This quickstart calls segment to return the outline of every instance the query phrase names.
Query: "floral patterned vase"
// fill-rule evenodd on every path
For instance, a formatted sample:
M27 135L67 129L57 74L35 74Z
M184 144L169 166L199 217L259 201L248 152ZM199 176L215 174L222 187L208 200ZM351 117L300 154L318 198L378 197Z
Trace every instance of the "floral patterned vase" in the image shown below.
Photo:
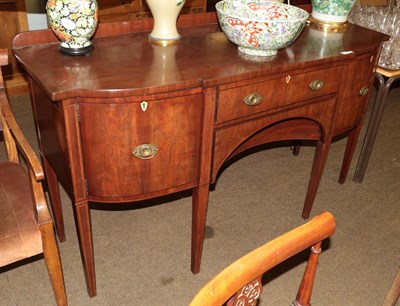
M337 23L343 23L347 21L347 17L349 13L356 1L357 0L312 0L312 17L319 20L326 22Z
M165 46L179 42L181 37L178 32L176 26L176 22L180 12L183 6L184 6L185 0L146 0L149 7L153 16L154 22L153 29L149 36L150 42Z
M47 16L49 24L51 28L60 41L59 49L61 53L68 55L82 55L86 54L95 48L90 40L96 30L98 22L98 5L96 0L48 0L46 6Z

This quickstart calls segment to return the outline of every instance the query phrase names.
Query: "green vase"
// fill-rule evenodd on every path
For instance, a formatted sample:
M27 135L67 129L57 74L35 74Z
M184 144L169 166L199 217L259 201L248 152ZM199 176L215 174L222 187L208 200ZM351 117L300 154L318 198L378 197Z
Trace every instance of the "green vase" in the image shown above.
M352 8L356 1L357 0L312 0L312 17L319 20L326 22L337 23L343 23L347 21L347 17Z

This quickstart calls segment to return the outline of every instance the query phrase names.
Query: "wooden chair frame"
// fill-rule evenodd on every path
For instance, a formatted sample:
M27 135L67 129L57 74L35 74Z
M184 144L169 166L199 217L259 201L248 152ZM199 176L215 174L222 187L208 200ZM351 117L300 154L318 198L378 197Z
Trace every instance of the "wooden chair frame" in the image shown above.
M321 242L333 234L336 228L336 222L332 214L328 212L323 212L305 224L265 244L242 257L230 265L218 274L205 285L196 295L189 306L210 306L223 305L226 301L228 306L239 305L256 305L262 290L261 278L264 273L285 260L306 249L311 247L311 253L295 300L291 306L309 306L310 304L312 289L319 255L321 252Z
M53 222L45 198L42 185L44 178L44 173L40 163L28 141L27 141L14 118L12 111L9 104L7 95L5 90L3 78L0 69L0 131L2 130L9 163L20 163L20 156L25 160L32 194L33 208L34 214L41 237L44 257L48 270L55 297L58 305L67 305L67 302L62 269L58 246L55 237ZM0 66L4 66L8 64L7 49L0 49Z

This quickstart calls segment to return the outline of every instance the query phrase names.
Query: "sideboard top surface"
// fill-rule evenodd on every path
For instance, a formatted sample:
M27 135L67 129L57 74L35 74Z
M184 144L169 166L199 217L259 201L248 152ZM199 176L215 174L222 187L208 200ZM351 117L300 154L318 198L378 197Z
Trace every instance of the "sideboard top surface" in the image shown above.
M125 97L136 94L150 94L199 87L207 87L256 77L314 68L320 66L345 61L379 46L384 35L355 25L350 25L346 33L325 33L307 26L293 44L279 51L276 56L255 59L240 53L219 29L217 22L208 13L206 25L199 22L193 26L184 26L179 29L183 39L176 45L167 47L156 46L149 43L148 36L150 24L138 31L126 31L127 23L108 25L108 29L100 28L93 41L95 48L88 56L64 56L58 50L58 42L53 36L50 30L27 32L19 34L14 41L14 54L30 75L53 101L76 97Z

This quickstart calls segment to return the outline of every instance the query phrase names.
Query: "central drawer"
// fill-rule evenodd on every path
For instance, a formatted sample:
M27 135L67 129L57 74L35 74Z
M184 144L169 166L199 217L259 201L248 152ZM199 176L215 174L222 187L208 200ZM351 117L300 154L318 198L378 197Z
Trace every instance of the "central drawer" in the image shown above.
M333 93L337 91L340 80L338 76L341 74L342 66L337 66L329 68L318 70L300 74L288 75L283 77L272 79L261 79L219 86L218 101L217 123L220 123L252 115L277 108L288 106L297 102Z
M176 97L159 99L148 98L134 102L112 103L89 102L79 102L81 134L88 194L91 199L108 201L115 197L122 199L144 194L159 192L163 190L167 193L180 186L191 187L197 183L200 145L200 131L202 112L202 97L201 93Z

